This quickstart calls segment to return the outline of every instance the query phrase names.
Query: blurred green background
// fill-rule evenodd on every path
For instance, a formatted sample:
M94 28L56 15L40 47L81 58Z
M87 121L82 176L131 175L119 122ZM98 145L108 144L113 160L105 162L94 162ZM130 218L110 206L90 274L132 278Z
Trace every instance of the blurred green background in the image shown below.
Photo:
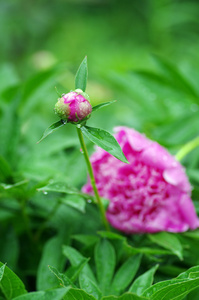
M0 52L2 60L14 63L22 79L26 78L27 74L32 74L33 70L41 69L49 66L54 63L66 62L71 66L77 66L84 56L88 54L90 70L97 73L103 69L107 71L112 70L124 71L139 68L151 68L149 53L159 54L185 66L188 60L195 65L198 61L199 8L198 1L178 0L144 0L140 1L132 0L56 0L49 1L41 0L33 1L17 0L10 0L1 2L0 6L1 16L0 21L1 35L0 39L1 47Z

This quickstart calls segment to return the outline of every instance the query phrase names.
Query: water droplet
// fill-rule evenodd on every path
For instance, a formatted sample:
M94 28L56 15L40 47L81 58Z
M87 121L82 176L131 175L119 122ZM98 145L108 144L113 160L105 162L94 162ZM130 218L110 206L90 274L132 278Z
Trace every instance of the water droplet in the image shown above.
M43 194L46 195L49 193L47 191L43 191Z
M89 199L86 201L89 203L93 202Z
M66 123L66 121L61 119L61 123L65 125Z

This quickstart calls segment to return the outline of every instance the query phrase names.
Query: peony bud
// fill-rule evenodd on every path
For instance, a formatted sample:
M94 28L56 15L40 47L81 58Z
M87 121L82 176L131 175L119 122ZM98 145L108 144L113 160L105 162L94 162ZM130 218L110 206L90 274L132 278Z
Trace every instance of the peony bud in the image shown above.
M69 122L74 123L78 123L83 120L85 119L85 120L89 118L92 111L92 107L88 99L86 99L86 94L84 93L80 90L76 90L76 91L65 94L63 97L58 99L58 101L55 106L55 112L62 120L66 120Z

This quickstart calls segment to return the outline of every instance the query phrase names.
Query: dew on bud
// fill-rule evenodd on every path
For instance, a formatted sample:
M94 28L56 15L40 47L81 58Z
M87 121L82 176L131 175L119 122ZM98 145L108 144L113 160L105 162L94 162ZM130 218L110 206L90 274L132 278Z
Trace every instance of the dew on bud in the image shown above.
M79 91L71 92L66 94L62 94L62 97L58 99L58 101L55 105L55 112L61 119L63 121L77 124L89 118L92 111L92 107L89 101L82 91L78 90Z

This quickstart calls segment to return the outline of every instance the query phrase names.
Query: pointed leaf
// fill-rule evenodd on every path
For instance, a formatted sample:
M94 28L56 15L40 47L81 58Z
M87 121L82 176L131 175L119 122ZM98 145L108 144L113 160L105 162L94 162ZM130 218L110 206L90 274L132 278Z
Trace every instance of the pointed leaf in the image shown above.
M100 288L101 288L103 294L105 294L109 291L110 287L110 284L113 276L116 263L116 258L115 251L111 243L106 239L101 239L98 243L95 248L95 259L97 276Z
M137 294L129 293L128 292L118 297L116 296L108 296L102 297L102 299L100 300L149 300L149 298L146 298L141 296L135 295Z
M0 261L0 289L3 293L4 294L6 299L9 300L10 300L16 297L27 293L27 292L23 283L21 280L15 273L2 263Z
M5 264L1 266L0 269L0 283L3 277L4 273L4 272L6 265L7 264Z
M177 279L186 279L191 278L192 275L190 275L194 273L195 274L199 272L199 265L197 266L195 266L191 268L177 276Z
M133 283L129 289L129 293L130 292L134 293L138 295L142 295L144 291L152 285L154 279L154 275L158 267L158 265L156 265L149 270L138 277Z
M59 121L54 123L49 127L45 130L41 138L37 143L37 144L39 143L49 135L59 128L65 125L65 123L61 120Z
M109 105L116 102L116 100L112 100L114 101L110 101L102 103L101 103L92 107L92 112L93 112L101 108Z
M75 287L75 285L73 285L72 281L64 274L59 272L57 269L51 266L48 266L50 271L56 276L60 283L60 285L62 285L64 287L70 286Z
M94 275L89 265L88 264L88 258L86 258L80 253L75 249L71 247L67 246L63 246L63 253L69 260L72 266L78 268L77 271L79 270L80 271L87 276L94 282L96 283L96 280ZM73 281L72 277L70 277L71 281ZM73 276L76 276L74 273ZM83 262L83 266L82 264Z
M81 89L84 93L86 89L86 88L88 72L87 65L87 58L86 56L80 65L76 74L75 81L75 89Z
M71 196L64 197L60 199L60 202L71 207L72 207L77 210L83 213L85 213L85 209L86 203L84 199L78 195L69 195Z
M137 272L140 265L141 259L141 255L134 255L127 259L124 263L119 269L116 274L113 280L113 282L111 286L111 289L114 294L118 295L125 290L126 287L131 283Z
M63 299L66 300L96 300L96 298L91 295L90 295L84 291L80 289L77 289L71 288L64 297Z
M183 251L182 246L177 236L171 233L165 232L160 232L160 233L148 235L149 239L153 242L161 246L166 249L168 249L173 253L178 256L181 261L183 258Z
M87 276L84 274L80 273L79 280L80 288L87 292L89 294L93 296L98 300L101 299L101 295L102 296L98 286Z
M65 258L62 254L61 247L65 240L61 235L58 235L48 240L45 245L43 251L42 255L37 272L37 280L36 284L37 286L37 290L42 290L52 288L57 285L57 280L49 270L48 267L49 264L54 266L58 269L62 271L65 264L66 259Z
M60 300L65 299L65 295L68 293L69 289L70 288L58 288L60 289L55 289L46 291L32 292L25 295L20 296L13 299L14 300L53 300Z
M173 279L160 282L157 283L153 285L146 290L144 291L143 296L149 297L152 300L168 300L172 299L181 300L190 292L195 289L199 287L199 266L196 266L191 268L185 272L181 273L178 277Z
M127 159L125 157L119 144L115 138L108 132L104 130L97 128L86 126L82 126L81 129L82 133L91 141L95 144L111 154L112 155L123 162L128 163Z
M99 239L100 238L94 235L89 235L79 234L75 234L77 235L73 235L72 238L77 241L81 243L85 246L88 247L95 244Z
M70 185L65 182L57 181L55 181L37 189L37 191L48 192L52 191L53 192L64 193L74 195L78 195L86 199L92 199L93 197L89 195L85 194L81 192L76 188Z

